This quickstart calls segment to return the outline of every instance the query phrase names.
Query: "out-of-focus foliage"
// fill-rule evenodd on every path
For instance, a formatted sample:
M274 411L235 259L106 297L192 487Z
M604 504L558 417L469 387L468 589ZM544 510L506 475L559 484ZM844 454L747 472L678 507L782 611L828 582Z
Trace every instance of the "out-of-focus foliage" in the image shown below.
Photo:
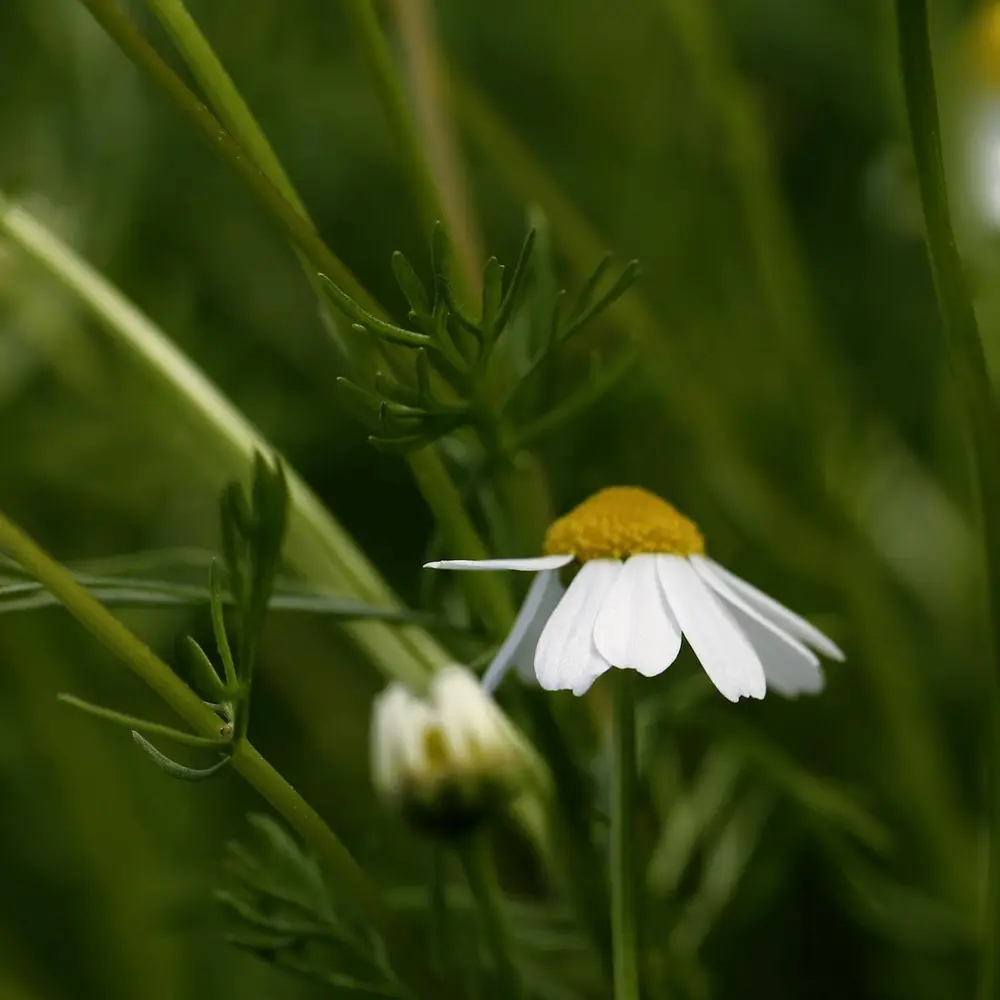
M606 250L642 261L641 286L570 345L549 373L555 398L578 382L592 351L634 334L641 363L595 407L537 443L558 511L605 484L638 483L665 496L700 523L717 558L820 622L848 651L821 698L725 706L697 685L686 654L662 680L643 684L644 816L653 983L682 997L946 997L970 994L985 810L981 774L985 679L964 448L904 155L888 5L858 0L514 0L501 4L435 3L482 248L513 263L528 224L544 218L557 287L578 288ZM302 473L411 605L429 604L417 570L433 537L432 521L401 459L375 451L341 405L335 379L348 374L318 315L315 297L280 233L74 0L3 0L0 20L0 188L23 201L153 316ZM55 702L61 689L158 719L163 709L58 609L0 617L0 987L12 997L320 997L327 986L290 977L225 942L228 918L214 903L229 840L249 835L245 815L263 806L231 773L196 786L167 781L127 739ZM215 503L224 478L182 411L122 356L52 278L0 243L0 504L65 561L174 546L219 549ZM258 117L328 243L400 321L406 314L389 262L396 249L429 275L428 242L383 115L335 0L192 0L190 7ZM367 710L380 681L325 617L275 612L269 618L255 679L254 738L415 922L426 882L426 849L377 805L368 780ZM596 980L581 928L559 909L542 909L537 862L514 834L498 840L519 950L539 996L583 996ZM994 99L965 56L971 4L943 0L933 6L960 192L968 102ZM606 705L600 683L585 703L557 695L545 716L533 691L517 707L543 755L556 719L580 759L593 759ZM173 662L184 630L212 643L204 608L122 610L127 623ZM992 357L1000 353L1000 316L989 290L998 261L968 191L968 257L980 280L983 329ZM170 43L140 0L129 7L166 54Z

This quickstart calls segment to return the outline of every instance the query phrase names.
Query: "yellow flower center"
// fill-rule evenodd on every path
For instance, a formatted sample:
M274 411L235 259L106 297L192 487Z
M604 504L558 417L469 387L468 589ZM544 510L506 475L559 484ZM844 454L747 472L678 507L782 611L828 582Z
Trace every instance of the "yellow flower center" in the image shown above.
M703 537L695 524L662 499L643 489L634 487L613 487L599 491L552 525L547 534L544 547L546 554L572 554L581 562L597 559L623 559L637 553L663 553L681 555L703 554L705 550Z

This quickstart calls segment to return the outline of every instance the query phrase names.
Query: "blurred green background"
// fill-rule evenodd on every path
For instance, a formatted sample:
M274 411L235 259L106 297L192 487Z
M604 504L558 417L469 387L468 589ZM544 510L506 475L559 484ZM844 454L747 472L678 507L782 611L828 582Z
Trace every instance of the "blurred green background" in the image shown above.
M984 827L982 624L964 445L904 154L889 4L862 0L518 0L497 4L436 0L434 12L456 83L454 106L481 244L510 263L535 204L548 216L562 283L572 286L605 248L643 263L642 287L592 333L593 343L635 332L643 358L635 374L596 409L539 446L559 511L603 485L634 482L661 493L700 523L715 557L822 625L848 652L820 699L741 704L726 715L812 774L846 789L890 831L881 854L850 844L771 775L759 821L737 829L732 872L696 943L664 973L678 997L965 997L971 992ZM403 596L417 604L432 520L402 461L373 451L332 392L343 363L319 321L313 295L285 241L233 178L73 0L6 0L0 7L0 186L40 217L147 311L290 459ZM156 701L59 610L0 616L0 996L185 999L323 995L226 946L212 897L226 840L245 834L245 812L263 806L233 774L193 787L168 781L127 740L56 703L58 690L163 718ZM177 545L216 547L217 470L198 433L49 275L0 242L0 505L63 560ZM388 260L400 248L426 270L426 239L377 97L335 0L191 0L191 9L256 113L328 243L381 301L402 312ZM385 884L421 878L422 848L374 802L367 780L367 711L381 680L328 623L305 616L272 618L253 721L255 741ZM947 118L989 352L1000 348L990 225L965 187L962 148L972 112L991 97L965 50L973 4L934 5ZM649 759L655 809L663 786L668 831L676 788L698 789L714 739L657 723ZM127 623L169 658L183 629L206 632L205 615L126 612ZM649 934L666 942L688 896L698 899L711 858L694 858L691 879L658 896ZM171 60L170 43L141 2L129 9ZM724 761L756 788L752 756L736 749ZM378 8L395 42L396 24L389 5Z

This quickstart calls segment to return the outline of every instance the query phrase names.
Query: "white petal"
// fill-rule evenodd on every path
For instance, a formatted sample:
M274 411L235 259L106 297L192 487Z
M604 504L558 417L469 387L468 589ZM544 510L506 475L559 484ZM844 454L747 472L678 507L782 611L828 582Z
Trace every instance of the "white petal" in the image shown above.
M711 680L723 695L734 702L742 696L762 698L766 690L765 677L761 663L751 644L719 601L701 579L694 567L687 559L678 556L662 555L657 558L657 568L670 606L691 646Z
M401 778L399 727L405 723L407 713L412 697L401 684L392 684L377 696L373 705L370 733L371 760L373 781L377 789L384 794L391 794L398 790Z
M549 555L544 557L476 560L445 560L426 563L423 568L454 570L477 570L481 571L496 570L539 571L560 568L572 562L574 555Z
M494 702L481 688L478 681L470 671L457 665L448 665L437 672L432 685L431 697L443 736L454 763L467 764L475 752L490 750L503 738L503 718Z
M604 600L623 567L618 560L593 560L584 564L546 625L538 642L534 660L536 675L541 686L547 690L570 690L581 695L610 665L597 649L593 638L594 626Z
M594 641L601 655L615 666L635 669L647 676L654 676L664 671L678 656L682 639L680 627L668 604L657 574L657 555L639 554L628 559L603 604L594 629Z
M705 558L704 562L750 604L783 630L832 659L841 660L845 658L844 654L836 644L802 617L793 612L765 593L726 569L713 560Z
M805 657L786 641L779 638L780 633L762 624L758 618L750 616L737 607L732 607L730 611L756 650L762 662L768 687L787 697L796 697L801 694L817 694L824 688L825 680L818 658L803 647L799 647L810 655L810 659Z
M564 591L558 580L558 570L545 570L538 573L531 585L510 631L482 678L481 685L486 692L493 692L499 685L510 666L516 659L523 661L526 652L529 665L533 662L534 651L545 623Z
M817 656L794 637L789 635L748 601L722 578L706 558L694 555L689 559L704 581L726 601L738 624L750 640L761 659L768 685L790 697L804 692L815 693L823 689L824 679Z
M527 683L538 684L534 669L534 657L540 637L546 624L565 594L567 589L561 581L559 573L555 571L550 571L544 575L549 576L549 582L542 596L540 605L534 620L519 645L514 657L514 666L521 679Z

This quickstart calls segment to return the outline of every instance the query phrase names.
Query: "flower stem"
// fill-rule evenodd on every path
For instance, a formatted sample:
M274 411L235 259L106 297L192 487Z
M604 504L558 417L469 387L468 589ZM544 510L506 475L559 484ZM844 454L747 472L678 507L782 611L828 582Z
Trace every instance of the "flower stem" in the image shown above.
M1000 450L996 449L1000 420L987 368L975 312L952 227L940 133L926 0L896 0L897 30L902 79L924 219L928 251L954 375L966 408L983 538L988 602L991 626L983 650L991 690L992 812L987 909L982 942L980 1000L991 1000L1000 995L1000 981L997 974L997 934L1000 929L1000 675L997 654L1000 644Z
M429 896L430 936L430 949L431 959L436 969L440 970L444 966L447 953L448 923L447 882L447 858L446 849L436 842L431 845L428 892Z
M246 739L242 741L234 747L233 766L287 821L322 860L339 888L355 900L384 941L395 971L415 994L427 1000L444 995L440 984L367 875L322 818ZM219 719L173 671L98 602L61 566L5 515L0 512L0 549L9 554L23 569L44 585L93 636L124 662L202 737L218 737Z
M506 923L502 908L503 899L485 834L479 833L457 850L471 891L478 905L484 934L495 963L500 996L507 1000L516 1000L523 995L520 979L511 958Z
M634 671L627 669L614 670L612 748L611 857L610 862L611 888L614 1000L639 1000L638 925L638 905L634 850L634 815L636 782L636 752Z

